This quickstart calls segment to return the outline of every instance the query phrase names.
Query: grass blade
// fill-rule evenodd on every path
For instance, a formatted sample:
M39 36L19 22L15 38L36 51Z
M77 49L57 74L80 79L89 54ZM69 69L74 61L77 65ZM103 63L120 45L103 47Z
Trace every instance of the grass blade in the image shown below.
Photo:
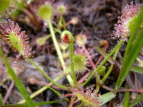
M104 94L97 98L102 102L101 106L102 105L108 102L115 97L115 93L114 95L113 92L109 92Z
M4 55L4 54L0 46L0 55L1 55L6 67L7 67L8 71L7 69L8 76L9 74L11 78L12 78L16 85L21 94L26 101L28 105L28 107L35 107L34 104L27 91L17 76L14 71L11 67L11 66L7 59Z
M130 92L128 91L126 91L124 99L124 102L123 107L128 107L130 98ZM126 89L130 88L128 87L130 86L126 86L127 88Z

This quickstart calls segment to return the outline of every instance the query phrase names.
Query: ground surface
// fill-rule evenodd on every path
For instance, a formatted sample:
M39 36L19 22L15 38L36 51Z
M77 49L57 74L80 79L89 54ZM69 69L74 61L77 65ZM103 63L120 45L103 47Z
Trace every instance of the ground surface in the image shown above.
M101 55L95 50L95 46L97 45L104 49L104 47L108 53L114 46L115 46L118 41L118 39L111 36L114 29L114 25L117 21L117 17L121 15L123 10L124 6L130 2L130 0L53 0L53 3L62 2L63 2L67 5L68 9L68 13L64 16L66 22L67 22L73 17L78 17L79 21L80 22L76 25L68 25L67 28L69 30L73 33L74 36L81 33L86 35L88 40L86 46L88 50L93 51L90 53L94 54L93 60L95 64L96 63ZM60 70L60 65L58 62L56 52L55 50L51 39L48 39L45 44L46 45L40 46L38 46L35 42L37 38L44 36L45 36L50 33L49 32L48 28L46 28L43 21L41 19L39 22L31 21L30 17L29 17L27 12L25 11L18 15L14 20L19 24L22 29L26 31L29 36L30 40L30 46L32 47L33 51L35 51L33 55L34 56L34 60L48 73L54 78L55 73L56 75ZM29 92L30 93L32 93L39 89L41 85L33 84L28 82L28 78L32 76L36 77L39 81L49 82L38 72L38 71L27 63L25 63L25 60L21 58L17 60L17 66L21 68L21 72L24 72L19 77ZM132 73L128 76L127 81L128 83L131 88L136 87L137 89L141 88L143 83L141 83L142 77L142 75ZM60 99L57 95L55 95L51 90L47 90L36 97L35 97L34 101L51 101L55 100ZM6 104L12 104L16 103L22 99L21 95L19 93L16 88L15 86L11 91L12 91L10 95L7 100ZM113 71L107 80L104 85L110 87L111 89L114 88L115 82L117 78L118 74L118 70ZM119 93L116 98L109 103L102 107L118 107L122 102L124 95L124 93ZM0 87L0 92L5 96L8 90L12 83L13 82L7 81L4 87L4 85ZM42 107L68 107L68 103L64 102L57 105L46 105ZM125 44L122 49L120 51L118 57L118 62L116 62L120 65L122 60ZM10 62L13 63L15 54L9 51L7 53L9 57ZM106 46L102 46L99 44L101 40L106 40L106 42L110 45ZM103 94L109 91L107 88L103 87L99 92ZM31 6L35 5L34 2L33 4L28 6L26 10L31 12ZM89 86L95 85L94 84L95 80L93 78L93 81L90 81ZM66 81L63 77L62 81L57 81L62 84L66 83ZM56 89L63 94L67 93L66 91L60 90ZM56 16L54 16L53 18L53 22L55 25L56 21ZM135 0L135 4L141 2L141 0ZM142 103L141 103L136 106L137 107L142 107ZM59 35L57 35L58 41L60 41ZM107 62L106 67L109 67L109 64ZM76 45L75 48L77 48Z

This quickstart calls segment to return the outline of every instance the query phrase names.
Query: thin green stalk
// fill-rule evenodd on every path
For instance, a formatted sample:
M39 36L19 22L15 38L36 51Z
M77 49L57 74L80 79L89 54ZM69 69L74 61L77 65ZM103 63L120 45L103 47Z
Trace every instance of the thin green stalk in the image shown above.
M35 97L50 87L53 83L51 81L50 83L45 86L44 86L40 89L30 95L30 98L34 98ZM61 75L57 77L52 81L56 82L57 81L62 77L64 76L62 75ZM19 104L25 103L25 100L21 100L21 101L17 103Z
M125 41L121 40L120 41L114 49L110 52L106 58L104 58L104 59L101 63L97 68L97 69L93 71L83 84L82 83L83 86L87 84L97 71L101 69L101 68L106 62L114 53L116 50L117 52L117 48L118 50L122 45L124 42Z
M70 75L68 73L66 69L65 63L61 52L56 38L55 35L54 30L52 25L51 20L46 21L48 22L49 27L51 34L54 45L56 50L61 63L64 71L67 75L66 75L70 85L73 86L74 86L74 82Z
M73 58L74 54L73 49L74 51L73 44L74 43L70 43L69 45L70 51L70 64L72 73L72 77L74 81L75 84L77 82L76 77L76 75L74 69L74 65Z
M6 67L7 67L8 71L7 69L7 74L12 78L16 85L21 94L26 101L29 107L35 107L35 106L27 91L17 76L11 66L4 54L0 46L0 55L1 55Z
M61 34L62 32L62 31L56 28L54 28L54 32L57 33Z
M61 96L62 97L63 100L67 100L67 98L63 97L62 96L62 94L61 94L57 91L54 89L50 87L48 88L50 89L59 96Z
M63 17L64 16L60 16L59 22L58 23L58 27L59 29L64 28L64 30L66 30L65 21Z
M96 88L98 94L98 90L100 89L100 84L104 83L104 82L109 76L113 68L113 64L112 63L109 69L101 81L100 80L99 74L97 75L95 76L97 76L96 79L97 83ZM115 61L119 50L119 48L118 48L115 53L113 57L113 58ZM96 73L97 73L97 72L96 71Z
M114 66L113 63L109 68L109 69L105 75L102 80L102 83L104 83L109 76Z
M48 76L46 72L45 72L37 65L33 62L30 58L26 57L26 60L29 62L39 70L47 79L55 85L59 87L67 90L68 88L68 87L61 85L55 82Z
M57 53L61 63L64 70L66 70L65 63L61 52L56 38L53 27L51 21L52 20L48 20L48 23L50 31L54 45L56 49Z
M102 80L102 83L106 82L105 81L109 76L112 70L114 65L112 63L110 67L109 68L109 69L105 75ZM118 54L119 49L118 48L114 55L113 59L116 60L116 58Z
M98 94L98 92L100 88L100 76L98 72L94 73L96 74L96 91Z

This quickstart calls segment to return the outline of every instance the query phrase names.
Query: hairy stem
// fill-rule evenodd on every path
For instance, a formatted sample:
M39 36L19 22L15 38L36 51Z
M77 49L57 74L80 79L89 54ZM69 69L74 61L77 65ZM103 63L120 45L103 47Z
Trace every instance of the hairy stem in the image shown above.
M72 73L72 77L74 81L75 84L77 82L76 77L76 75L74 69L74 65L73 58L74 54L73 49L74 51L73 47L73 43L71 43L69 44L70 52L70 64Z
M48 73L46 73L37 65L30 59L27 57L26 56L26 60L29 62L39 70L47 79L55 85L59 87L64 89L68 89L68 87L61 85L53 81L47 74Z
M37 90L37 91L30 95L30 98L33 98L41 93L50 87L53 83L51 82L49 83L41 88L42 89ZM57 77L53 80L55 82L59 80L59 79L63 77L63 75L61 75ZM19 104L25 103L25 100L21 100L21 101L17 103Z

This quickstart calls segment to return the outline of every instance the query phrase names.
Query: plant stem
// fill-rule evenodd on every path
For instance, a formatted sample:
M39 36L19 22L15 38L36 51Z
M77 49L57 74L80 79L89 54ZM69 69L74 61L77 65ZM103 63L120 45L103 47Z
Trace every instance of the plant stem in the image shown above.
M83 86L87 84L97 71L101 69L101 68L106 62L114 53L115 51L121 47L124 42L125 41L121 40L120 41L114 49L110 52L106 58L104 58L104 59L101 63L97 68L97 69L93 71L84 83L82 84Z
M73 58L74 54L73 49L74 51L73 47L73 43L71 43L69 44L70 54L70 64L72 73L72 77L74 81L74 83L77 83L76 76L74 69L74 63Z
M61 52L56 38L55 35L54 30L52 25L51 20L47 20L49 27L52 38L55 48L57 52L59 58L64 71L67 75L66 76L68 80L70 85L73 86L74 86L74 81L73 80L66 70L66 68L64 60Z
M7 67L7 74L12 78L16 85L18 89L22 95L23 97L26 101L29 107L35 107L35 106L27 91L17 76L11 66L4 54L2 50L1 51L1 46L0 48L0 55L1 55L6 67Z
M46 73L37 65L30 59L27 57L26 56L26 60L29 62L39 70L47 79L55 85L59 87L67 90L68 88L68 87L61 85L53 81L47 74L48 73Z
M52 25L51 20L48 20L48 23L50 31L54 45L57 52L59 58L62 65L63 69L66 69L64 59L63 61L63 57L58 44L57 40L55 36L54 30Z
M54 89L50 87L48 88L50 89L56 94L59 96L61 96L62 98L63 100L67 100L67 98L63 97L62 96L62 94L61 94L57 91Z
M109 76L114 66L113 63L109 68L109 69L105 75L102 80L102 83L104 83Z
M99 91L101 82L100 81L100 76L98 72L95 73L96 79L96 88L97 92L96 90L97 94L98 92Z
M64 16L60 16L59 22L58 23L58 27L59 29L64 28L65 31L66 29L65 21L63 17Z
M109 68L109 69L105 75L102 80L102 83L106 82L105 81L109 76L112 70L114 65L112 64ZM119 49L118 48L114 55L113 59L116 60L116 58L118 54Z
M42 87L42 88L30 95L30 98L33 98L41 93L50 87L53 83L51 82L45 86ZM57 77L52 81L56 82L57 81L62 77L64 76L62 75L61 75ZM19 104L25 103L25 100L21 100L21 101L17 103Z

